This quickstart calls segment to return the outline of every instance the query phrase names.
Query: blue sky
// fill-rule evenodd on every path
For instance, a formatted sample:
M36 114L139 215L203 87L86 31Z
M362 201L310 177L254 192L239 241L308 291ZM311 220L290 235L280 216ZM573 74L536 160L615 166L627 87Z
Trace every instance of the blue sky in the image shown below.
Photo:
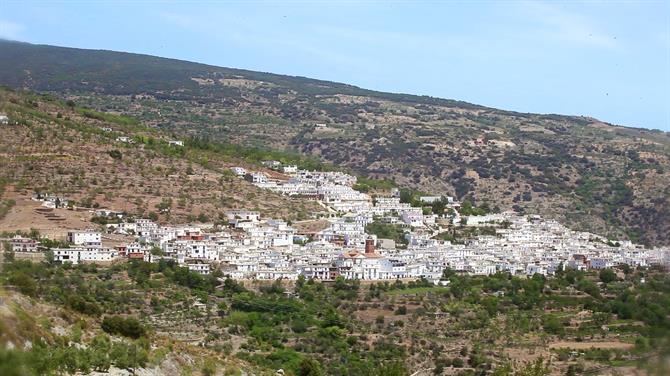
M587 2L485 1L400 1L272 2L268 1L202 2L186 5L170 1L96 1L23 1L1 0L0 5L0 37L34 43L143 53L225 66L339 81L371 89L445 97L515 111L595 116L602 120L622 125L670 130L670 1L591 1Z

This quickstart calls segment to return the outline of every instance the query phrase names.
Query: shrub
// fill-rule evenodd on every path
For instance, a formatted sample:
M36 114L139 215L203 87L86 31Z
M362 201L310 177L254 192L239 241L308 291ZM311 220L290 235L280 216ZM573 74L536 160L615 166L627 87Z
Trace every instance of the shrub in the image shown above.
M606 284L617 280L617 277L615 272L611 269L607 268L608 269L602 269L599 273L599 278L602 282Z
M312 359L304 358L300 363L297 370L296 374L300 376L318 376L325 375L320 365L317 361Z
M211 376L215 375L217 370L217 366L215 362L211 359L206 359L202 367L201 372L203 376Z
M21 271L20 271L11 275L8 281L11 285L13 285L22 293L29 296L35 296L37 291L37 284L34 278L27 274Z
M552 316L548 316L545 320L543 324L543 327L545 331L551 334L555 334L560 335L564 333L564 328L562 322L557 318Z
M132 317L126 318L119 316L106 316L103 320L101 327L106 333L112 334L116 334L135 339L145 335L145 330L138 320Z
M118 160L122 159L122 154L119 150L115 149L108 152L108 153L113 159L117 159Z

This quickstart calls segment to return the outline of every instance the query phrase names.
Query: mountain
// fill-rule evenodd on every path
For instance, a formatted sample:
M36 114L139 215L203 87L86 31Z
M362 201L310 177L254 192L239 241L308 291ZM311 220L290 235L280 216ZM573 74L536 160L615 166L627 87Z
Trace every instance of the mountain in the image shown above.
M193 136L266 149L295 151L372 178L393 180L396 184L430 194L445 194L501 210L510 209L552 217L579 229L656 245L670 244L670 134L658 131L615 126L587 117L517 113L451 100L420 96L377 92L339 83L212 66L171 59L117 52L66 48L1 41L0 85L51 93L81 105L109 113L132 115L153 128L183 136Z

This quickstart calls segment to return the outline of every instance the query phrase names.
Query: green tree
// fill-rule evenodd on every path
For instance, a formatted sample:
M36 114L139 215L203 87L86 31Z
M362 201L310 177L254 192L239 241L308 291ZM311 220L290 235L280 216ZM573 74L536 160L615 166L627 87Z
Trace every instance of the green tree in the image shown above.
M599 277L600 281L606 284L617 280L617 278L616 274L612 269L606 268L599 271Z
M562 322L557 318L553 316L547 316L544 321L543 326L544 330L548 333L552 334L561 335L564 333L564 327Z
M299 376L320 376L325 375L323 371L320 364L316 360L309 358L303 358L298 367L296 374Z
M111 348L111 342L108 336L100 334L95 336L91 342L90 346L91 352L90 362L93 369L99 372L107 372L111 365L111 361L109 355Z
M145 330L138 320L132 317L124 318L120 316L106 316L102 322L101 327L106 333L113 334L118 334L127 337L136 339L139 338L145 334Z
M12 273L8 280L10 284L14 286L22 293L29 296L35 296L37 292L37 283L34 278L22 271L19 271Z
M372 375L377 376L405 376L409 374L408 370L404 364L400 362L392 362L390 363L382 364L375 369L372 373Z

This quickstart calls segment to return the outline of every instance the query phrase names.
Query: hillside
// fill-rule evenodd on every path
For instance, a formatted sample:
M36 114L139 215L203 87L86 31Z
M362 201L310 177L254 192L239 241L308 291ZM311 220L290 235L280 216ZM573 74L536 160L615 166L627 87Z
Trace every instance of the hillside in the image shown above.
M173 223L198 222L219 222L226 210L235 209L259 210L265 216L292 219L304 219L321 208L312 202L291 199L260 189L230 173L229 166L254 166L252 161L186 145L173 147L166 142L171 139L169 135L143 126L131 118L108 115L68 105L51 97L0 90L0 112L7 113L13 124L0 126L0 187L4 191L0 213L0 231L28 230L34 228L45 234L60 235L68 228L86 228L90 223L92 209L106 209L159 218L163 222ZM30 199L35 192L57 195L70 200L83 210L56 209L55 213L63 220L53 221L34 211L40 204ZM116 139L120 136L130 137L134 143L121 142Z
M174 335L123 314L141 312L142 307L148 306L144 292L135 286L126 273L114 275L116 268L106 268L104 272L115 277L110 280L94 266L70 269L18 261L4 264L4 270L0 270L0 279L11 288L0 287L0 374L7 376L31 376L76 374L99 375L168 375L181 374L214 375L217 371L224 375L255 374L271 374L270 370L254 366L211 348L205 349L192 342L176 339ZM130 330L120 333L110 327L104 318L127 317L137 325L127 325ZM172 291L192 299L189 289L173 284L167 284ZM154 296L171 296L157 286ZM47 287L52 290L46 295ZM71 289L76 284L77 290Z
M575 228L613 236L626 236L636 241L657 245L670 243L670 136L664 132L615 126L585 117L528 114L499 110L457 101L410 95L375 92L344 84L219 67L135 54L42 46L1 41L0 84L56 94L84 106L107 112L133 115L149 126L180 135L192 135L269 149L296 151L370 177L392 179L398 184L432 194L447 194L481 203L488 202L491 207L536 213L555 218Z
M310 280L241 283L228 279L221 281L214 275L202 276L165 260L155 264L139 261L121 262L110 266L57 264L5 260L0 276L0 374L10 376L78 374L113 375L276 375L279 368L288 376L352 376L461 375L490 374L505 376L536 375L668 375L670 278L664 270L609 270L609 279L605 274L570 270L547 279L539 274L532 278L519 278L500 273L490 276L461 276L446 268L451 286L435 286L425 280L369 283L339 279L332 283Z

